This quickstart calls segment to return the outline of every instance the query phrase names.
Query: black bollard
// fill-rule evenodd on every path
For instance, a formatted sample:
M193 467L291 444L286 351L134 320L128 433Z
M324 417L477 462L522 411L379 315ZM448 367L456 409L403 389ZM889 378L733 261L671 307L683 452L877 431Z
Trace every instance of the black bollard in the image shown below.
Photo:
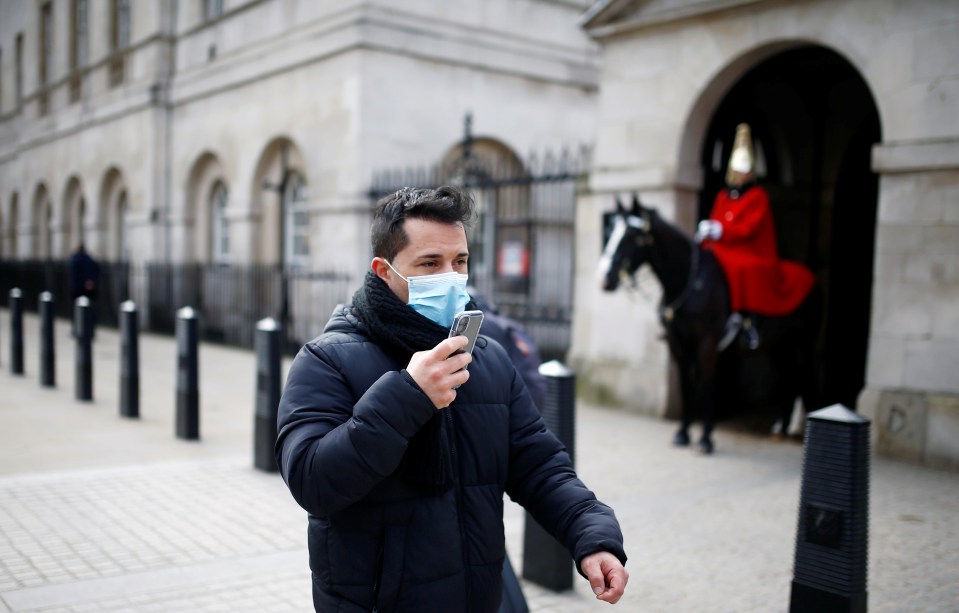
M93 401L93 368L92 345L93 323L91 304L89 298L81 296L74 301L74 325L76 349L75 354L75 366L76 370L75 383L75 399L85 401Z
M527 512L525 524L522 577L557 592L573 588L574 569L569 552L547 532ZM560 362L555 360L541 365L538 371L546 378L547 386L545 400L541 412L547 428L565 445L571 460L575 461L575 375Z
M188 440L199 440L199 401L198 378L198 334L196 314L193 308L187 306L178 310L176 317L176 332L178 359L176 413L176 437Z
M864 613L867 609L867 575L869 476L869 421L841 405L837 404L809 414L807 419L794 569L789 610L793 613L809 611L836 613Z
M9 302L11 329L11 374L24 374L23 353L24 353L23 336L23 322L22 315L23 311L22 298L22 291L18 288L12 288L9 294Z
M255 421L254 426L254 467L269 472L278 471L274 453L274 447L277 435L277 413L281 390L281 331L276 321L270 317L257 321L256 330L255 347L257 364Z
M138 330L138 316L135 303L128 300L120 304L120 327L121 349L120 378L120 403L119 412L122 417L139 418L139 371Z
M40 333L40 385L44 387L56 387L55 364L54 306L55 307L53 294L48 291L43 291L39 297Z

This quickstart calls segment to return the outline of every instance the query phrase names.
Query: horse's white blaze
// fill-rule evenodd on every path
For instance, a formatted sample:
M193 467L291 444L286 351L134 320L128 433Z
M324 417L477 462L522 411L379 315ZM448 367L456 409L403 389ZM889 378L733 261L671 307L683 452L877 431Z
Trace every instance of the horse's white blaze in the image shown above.
M601 282L607 274L612 263L612 259L626 233L627 225L622 216L616 215L615 222L613 228L599 261L598 270L598 277Z

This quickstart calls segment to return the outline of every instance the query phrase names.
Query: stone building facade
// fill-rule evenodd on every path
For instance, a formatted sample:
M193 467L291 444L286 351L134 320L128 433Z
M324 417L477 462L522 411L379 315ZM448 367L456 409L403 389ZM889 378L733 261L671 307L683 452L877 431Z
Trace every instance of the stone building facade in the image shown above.
M570 362L581 374L582 393L656 415L676 401L669 360L657 316L658 286L653 280L637 295L601 293L595 280L603 213L612 209L615 196L634 193L690 234L720 187L736 122L747 121L765 154L766 174L759 179L768 189L776 215L781 254L812 267L826 294L826 319L821 340L828 391L873 419L878 451L937 466L959 467L959 214L959 4L949 1L823 0L606 0L594 3L582 21L585 30L602 46L604 57L590 193L578 201L576 312Z
M391 0L323 2L308 0L1 0L0 17L0 257L11 259L63 258L82 240L95 256L111 261L213 262L235 264L283 262L361 274L368 266L369 187L374 170L434 164L455 150L463 136L463 116L472 113L472 137L487 150L520 159L535 150L587 143L594 132L598 52L576 22L589 2L565 0Z

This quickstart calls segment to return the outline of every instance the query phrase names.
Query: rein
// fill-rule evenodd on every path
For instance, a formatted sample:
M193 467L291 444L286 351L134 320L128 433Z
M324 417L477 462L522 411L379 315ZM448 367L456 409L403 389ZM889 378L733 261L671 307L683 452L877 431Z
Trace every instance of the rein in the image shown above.
M696 277L698 274L700 250L697 246L692 247L691 262L687 282L680 295L669 304L660 307L660 316L662 321L666 324L671 323L675 316L676 311L681 308L688 298L694 286L697 286Z

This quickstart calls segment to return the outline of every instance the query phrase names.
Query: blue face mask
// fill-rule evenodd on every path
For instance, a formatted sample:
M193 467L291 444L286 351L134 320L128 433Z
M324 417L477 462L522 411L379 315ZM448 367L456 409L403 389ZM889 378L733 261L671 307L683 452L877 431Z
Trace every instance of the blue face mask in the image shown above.
M397 275L408 283L409 289L409 299L407 304L417 312L444 327L450 327L456 313L465 310L470 297L466 290L468 275L454 272L419 276L405 277L396 271L389 262L386 262Z

